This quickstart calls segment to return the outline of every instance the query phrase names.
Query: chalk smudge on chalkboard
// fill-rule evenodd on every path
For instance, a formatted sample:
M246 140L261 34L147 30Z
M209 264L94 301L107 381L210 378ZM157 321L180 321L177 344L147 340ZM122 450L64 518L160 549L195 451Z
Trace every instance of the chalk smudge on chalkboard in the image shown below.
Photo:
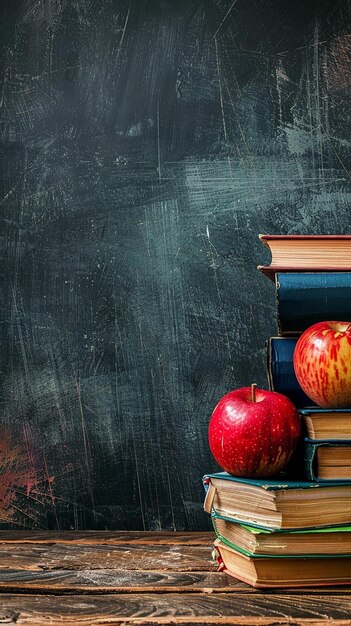
M0 525L11 525L18 528L29 528L46 527L46 509L55 504L53 489L54 477L47 475L46 469L43 464L35 461L33 454L26 447L14 442L14 439L6 429L0 427Z

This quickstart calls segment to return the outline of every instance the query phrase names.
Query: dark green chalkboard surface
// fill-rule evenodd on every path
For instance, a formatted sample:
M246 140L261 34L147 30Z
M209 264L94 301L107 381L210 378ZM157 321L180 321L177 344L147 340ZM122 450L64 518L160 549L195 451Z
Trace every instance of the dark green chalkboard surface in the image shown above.
M199 530L210 527L202 508L202 474L218 470L207 446L207 427L212 409L224 392L254 382L266 387L264 341L276 331L274 285L256 270L257 263L269 263L269 254L258 241L258 233L348 233L350 228L350 149L351 11L349 1L259 0L2 0L0 7L1 80L0 273L0 524L17 528Z

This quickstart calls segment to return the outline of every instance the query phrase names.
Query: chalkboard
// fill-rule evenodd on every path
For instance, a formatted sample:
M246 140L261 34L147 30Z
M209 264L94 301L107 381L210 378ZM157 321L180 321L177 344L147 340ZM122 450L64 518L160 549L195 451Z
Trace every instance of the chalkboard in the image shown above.
M258 241L258 233L348 233L350 226L350 132L351 26L349 1L263 0L1 0L1 131L0 294L1 300L0 413L0 521L3 527L77 529L205 529L210 525L202 509L201 475L218 469L207 445L207 425L217 399L229 390L255 382L267 388L264 343L276 330L273 284L257 272L256 265L269 261L269 254Z

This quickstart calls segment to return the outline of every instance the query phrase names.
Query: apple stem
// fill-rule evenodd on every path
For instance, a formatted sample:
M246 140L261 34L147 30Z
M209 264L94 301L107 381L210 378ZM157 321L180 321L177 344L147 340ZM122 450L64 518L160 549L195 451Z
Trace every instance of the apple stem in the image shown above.
M251 402L256 402L256 393L257 385L258 384L254 383L252 384L251 385Z
M349 323L345 329L345 331L343 332L348 331L351 327L351 323Z

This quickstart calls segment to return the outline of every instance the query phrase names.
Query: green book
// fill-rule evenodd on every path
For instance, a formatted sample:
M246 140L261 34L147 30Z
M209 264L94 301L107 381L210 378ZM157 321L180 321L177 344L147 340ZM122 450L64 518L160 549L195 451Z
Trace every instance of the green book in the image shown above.
M264 557L290 558L300 556L315 558L322 556L351 556L351 526L337 527L299 531L271 532L261 529L254 528L247 525L230 522L219 517L212 515L212 522L216 535L223 543L247 556Z
M203 477L203 482L206 492L204 508L211 516L220 517L228 521L241 523L254 527L274 531L281 531L351 525L351 480L328 481L324 483L309 481L293 481L283 478L272 480L263 480L233 477L225 472L208 474Z

